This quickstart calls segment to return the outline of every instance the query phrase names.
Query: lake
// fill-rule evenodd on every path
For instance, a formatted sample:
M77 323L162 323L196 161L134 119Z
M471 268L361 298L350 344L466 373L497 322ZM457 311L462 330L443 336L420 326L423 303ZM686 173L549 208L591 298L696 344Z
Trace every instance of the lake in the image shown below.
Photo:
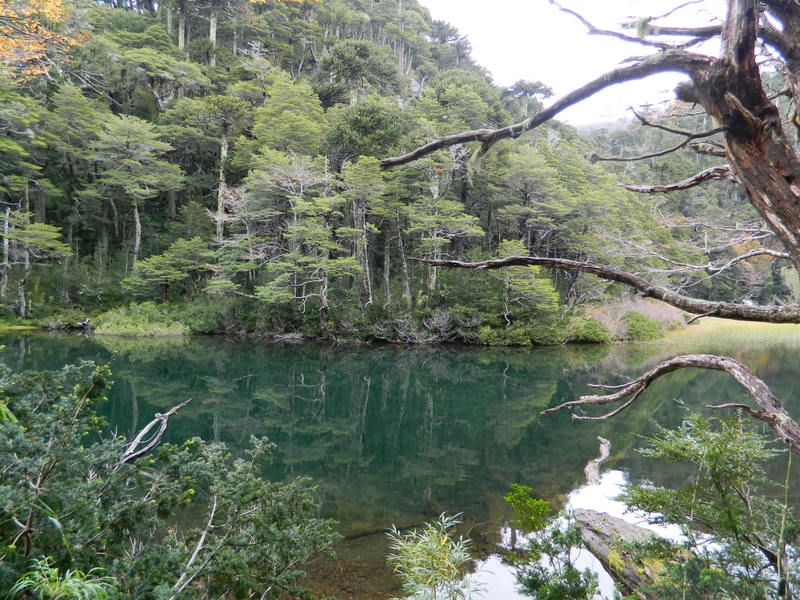
M655 425L678 426L687 407L700 410L708 404L748 401L741 387L722 373L694 370L677 371L657 381L632 407L610 421L575 421L565 412L542 416L539 411L589 392L589 382L619 383L636 376L660 360L682 353L721 353L742 360L764 379L793 415L800 414L800 388L797 377L800 342L795 326L720 324L707 320L679 335L651 344L519 349L281 344L231 338L175 338L141 339L34 334L0 335L5 362L14 369L54 369L83 359L111 364L114 384L104 413L116 431L129 436L159 413L191 397L191 403L171 420L166 438L176 442L194 436L223 441L236 448L246 445L251 435L265 435L278 445L266 475L277 480L308 475L318 484L324 515L338 520L343 538L335 561L322 561L312 566L311 586L342 598L387 598L401 591L385 564L387 527L415 527L444 513L462 513L461 532L472 539L487 599L514 597L510 575L494 556L509 533L507 522L514 518L502 499L510 483L526 484L558 507L569 504L604 505L624 481L680 485L692 472L640 457L635 449L643 444L639 435L654 432ZM606 474L602 486L585 486L584 465L598 453L597 435L611 440L611 457L601 466ZM770 464L771 476L783 480L786 459L783 455Z

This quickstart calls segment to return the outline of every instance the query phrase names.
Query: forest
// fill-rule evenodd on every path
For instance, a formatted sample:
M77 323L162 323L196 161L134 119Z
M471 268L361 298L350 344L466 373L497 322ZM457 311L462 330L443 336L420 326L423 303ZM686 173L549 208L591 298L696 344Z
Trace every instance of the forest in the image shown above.
M522 254L607 264L643 271L656 283L681 286L697 297L774 303L792 300L797 279L734 184L723 180L700 193L685 190L657 200L625 189L623 185L671 183L714 165L714 156L690 150L637 162L602 161L597 158L658 152L685 139L666 128L631 126L582 132L555 120L514 142L502 141L481 158L467 145L450 146L404 166L382 169L380 160L433 138L476 127L504 127L539 109L551 92L544 81L520 81L507 89L494 85L488 73L471 59L469 41L449 24L433 20L417 1L185 2L153 4L66 3L44 51L35 47L36 35L17 35L2 80L2 260L0 266L0 306L8 322L58 328L91 318L97 332L137 335L240 333L415 343L446 342L522 345L646 337L682 324L680 316L641 306L592 316L593 304L627 301L627 289L570 270L512 269L487 276L444 271L416 259L478 260ZM712 128L708 117L692 115L688 104L677 101L638 118L660 120L677 130Z
M648 342L709 317L795 326L800 322L800 162L796 155L800 118L800 5L790 0L728 0L725 20L684 28L661 22L695 2L624 24L623 31L601 30L576 12L553 3L596 34L619 38L650 50L557 99L546 81L521 80L505 88L472 58L469 39L414 0L0 0L0 325L3 333L40 329L92 331L93 355L47 371L27 370L28 338L12 338L0 371L0 447L8 460L0 472L0 590L10 598L231 599L319 598L305 577L315 558L332 554L342 534L324 513L325 490L294 469L305 461L314 473L369 471L369 441L390 458L404 442L418 459L372 475L370 492L387 482L425 498L424 525L381 524L396 588L412 600L480 598L470 579L478 551L459 527L462 517L442 511L429 477L455 497L458 480L494 454L505 456L503 497L483 481L476 487L502 505L512 542L501 553L521 595L543 600L596 598L598 577L575 562L576 548L591 549L614 579L619 597L790 600L800 590L792 458L800 449L800 426L760 376L772 375L769 351L753 362L744 346L732 357L698 353L668 357L654 345L633 346L639 360L604 360L612 342ZM669 540L602 520L592 511L559 512L565 499L505 478L537 476L524 462L523 439L556 437L545 418L577 436L566 421L609 421L648 391L664 400L714 387L695 370L673 394L660 378L685 368L721 371L736 391L715 395L710 418L675 404L671 428L644 424L646 408L631 410L647 433L641 455L685 469L668 486L631 478L616 499L655 523L675 525L683 537ZM631 109L627 122L577 127L556 120L560 112L607 87L667 71L686 75L673 101ZM131 399L133 428L121 431L108 408L113 373L96 361L106 343L112 349ZM284 366L270 379L266 345L254 351L245 337L296 341L376 343L350 346L357 368L335 344L273 354ZM273 480L264 474L282 451L263 431L270 425L293 458ZM581 396L565 368L567 360L582 362L576 381L596 376L597 394ZM533 364L549 376L531 387L508 381ZM438 404L428 382L457 387L456 400ZM602 437L594 466L632 451L629 441L609 460L609 441ZM176 365L186 370L154 393L152 380ZM538 348L493 350L441 347L445 343ZM617 538L600 551L587 530ZM398 427L378 434L376 409ZM63 336L60 358L85 340ZM721 43L715 56L697 50L712 37ZM455 467L431 477L432 457ZM567 355L566 343L595 344ZM413 436L404 432L412 416L420 423ZM439 448L433 431L450 425ZM773 474L780 459L787 460L780 482ZM485 402L500 388L499 407ZM322 463L329 447L336 469ZM140 399L155 417L139 415ZM210 418L212 435L198 437Z

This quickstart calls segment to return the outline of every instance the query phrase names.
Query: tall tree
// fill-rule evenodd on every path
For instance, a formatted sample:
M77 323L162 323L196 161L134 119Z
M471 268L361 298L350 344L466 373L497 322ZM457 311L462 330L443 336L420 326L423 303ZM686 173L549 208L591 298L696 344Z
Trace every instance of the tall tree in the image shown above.
M210 133L219 140L219 161L217 170L216 211L216 229L217 237L221 239L224 231L224 200L227 186L225 176L225 170L228 164L231 140L248 126L249 116L252 109L248 103L236 97L220 95L213 95L203 99L199 119L205 123Z
M92 147L91 159L100 167L97 186L111 203L115 195L120 193L130 201L133 215L134 229L131 253L131 267L135 268L140 252L142 233L140 211L142 202L157 197L163 192L178 189L182 186L182 174L178 166L159 158L165 153L173 149L170 145L160 140L155 126L135 117L119 116L111 119Z

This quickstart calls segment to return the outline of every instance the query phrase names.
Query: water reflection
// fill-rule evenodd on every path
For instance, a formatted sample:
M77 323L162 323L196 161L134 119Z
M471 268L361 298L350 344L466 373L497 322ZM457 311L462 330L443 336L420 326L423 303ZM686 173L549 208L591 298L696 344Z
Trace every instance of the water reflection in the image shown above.
M597 435L610 439L612 446L601 488L612 476L678 485L690 474L644 461L632 450L641 443L637 435L652 431L654 419L664 426L677 426L686 410L675 399L693 408L746 399L741 389L725 374L691 370L674 373L656 382L638 403L611 421L577 422L562 413L541 417L540 410L586 393L587 382L621 382L661 359L684 351L680 343L583 348L509 349L291 346L215 338L142 340L34 335L2 338L6 362L15 368L53 369L84 358L111 364L115 382L105 414L120 433L131 434L158 413L190 397L193 402L170 422L169 439L180 440L197 435L241 447L254 435L266 435L279 446L267 474L275 479L310 475L319 485L326 515L338 519L346 539L338 551L340 563L316 566L316 583L323 591L343 597L381 598L400 591L383 562L386 551L384 530L393 523L403 528L418 525L444 512L463 513L464 524L480 556L489 557L502 541L502 526L512 517L501 498L511 482L524 483L556 504L582 502L585 495L583 466L597 454ZM798 412L795 366L800 351L794 347L752 342L732 348L713 348L705 338L684 343L694 351L721 351L746 362L769 383L790 411ZM508 576L496 576L489 587L488 598L509 598ZM784 464L776 464L775 476L780 476ZM597 508L597 497L590 498L588 506ZM487 570L499 571L490 561Z

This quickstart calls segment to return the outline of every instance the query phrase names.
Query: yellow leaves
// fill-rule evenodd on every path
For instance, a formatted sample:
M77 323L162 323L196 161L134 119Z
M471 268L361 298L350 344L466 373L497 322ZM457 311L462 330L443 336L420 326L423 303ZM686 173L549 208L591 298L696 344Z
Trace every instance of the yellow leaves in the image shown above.
M60 24L64 23L67 17L67 8L63 0L0 0L0 67L14 76L25 79L42 74L48 69L47 52L53 49L67 50L80 43L86 37L79 32L72 35L66 35L57 31Z

